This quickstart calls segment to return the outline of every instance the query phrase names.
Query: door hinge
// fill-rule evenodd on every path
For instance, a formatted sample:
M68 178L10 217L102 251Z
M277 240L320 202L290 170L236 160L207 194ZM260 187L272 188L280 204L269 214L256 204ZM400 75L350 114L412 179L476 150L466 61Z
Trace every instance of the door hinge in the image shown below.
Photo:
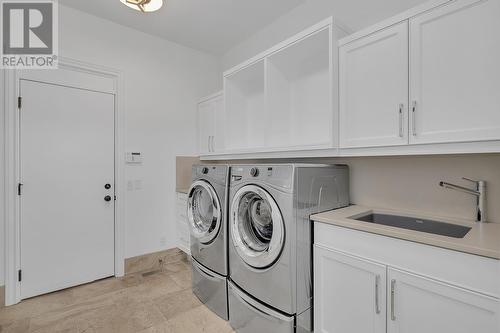
M23 184L22 183L18 183L18 190L17 188L18 192L19 197L22 193L22 188Z
M18 282L21 282L22 280L22 270L18 270Z
M18 98L18 109L21 109L22 105L22 98L20 95Z

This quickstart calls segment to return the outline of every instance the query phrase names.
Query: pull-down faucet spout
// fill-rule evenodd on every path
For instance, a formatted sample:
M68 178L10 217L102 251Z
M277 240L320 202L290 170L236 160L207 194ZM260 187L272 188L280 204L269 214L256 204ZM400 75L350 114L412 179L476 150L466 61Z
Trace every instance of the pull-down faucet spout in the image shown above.
M476 189L472 189L442 181L439 184L439 186L450 189L466 193L475 196L477 201L476 210L476 222L486 222L486 181L476 181L466 178L462 178L475 184Z

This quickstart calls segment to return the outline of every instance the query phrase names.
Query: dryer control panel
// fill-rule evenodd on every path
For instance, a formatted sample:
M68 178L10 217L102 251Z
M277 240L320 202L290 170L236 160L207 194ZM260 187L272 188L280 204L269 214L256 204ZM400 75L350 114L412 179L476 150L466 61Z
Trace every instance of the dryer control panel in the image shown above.
M231 183L232 185L244 183L262 183L288 190L292 189L293 183L293 178L294 170L293 165L237 165L231 167Z

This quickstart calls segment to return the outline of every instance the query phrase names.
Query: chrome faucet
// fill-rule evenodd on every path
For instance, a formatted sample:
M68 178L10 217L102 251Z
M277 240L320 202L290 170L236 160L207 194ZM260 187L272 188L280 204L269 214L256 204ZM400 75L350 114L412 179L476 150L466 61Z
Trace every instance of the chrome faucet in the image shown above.
M442 181L438 184L442 187L459 191L470 194L476 196L477 201L476 212L476 222L486 222L486 181L477 181L466 178L463 179L473 183L476 188L472 189L453 184Z

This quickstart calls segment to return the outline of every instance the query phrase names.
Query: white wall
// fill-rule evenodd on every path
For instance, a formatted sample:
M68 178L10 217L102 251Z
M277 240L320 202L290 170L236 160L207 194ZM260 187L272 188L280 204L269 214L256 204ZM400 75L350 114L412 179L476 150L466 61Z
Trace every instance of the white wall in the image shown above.
M306 28L315 24L326 18L332 16L347 25L350 30L358 30L376 23L397 14L426 1L427 0L390 0L378 1L356 0L306 0L302 5L298 6L269 25L264 27L249 38L241 42L226 53L223 58L223 68L226 70L286 39Z
M126 121L126 151L141 151L144 155L144 164L140 166L126 166L126 179L134 181L138 180L142 182L142 190L127 191L126 203L125 240L125 256L130 257L173 247L176 245L175 226L175 155L190 155L196 152L195 128L197 99L221 89L220 66L219 59L207 54L172 43L60 5L59 12L59 35L60 55L75 59L121 70L124 76L124 108ZM4 249L0 248L0 284L3 284L3 261ZM0 232L3 233L3 220L0 224Z
M142 181L142 189L127 192L126 205L126 229L125 252L126 258L173 247L176 245L174 196L175 186L175 155L196 153L196 108L197 100L220 89L220 69L218 59L208 55L77 11L63 6L60 10L60 43L63 56L108 66L122 70L125 78L126 151L141 151L144 155L144 163L140 166L127 166L126 171L126 179Z

